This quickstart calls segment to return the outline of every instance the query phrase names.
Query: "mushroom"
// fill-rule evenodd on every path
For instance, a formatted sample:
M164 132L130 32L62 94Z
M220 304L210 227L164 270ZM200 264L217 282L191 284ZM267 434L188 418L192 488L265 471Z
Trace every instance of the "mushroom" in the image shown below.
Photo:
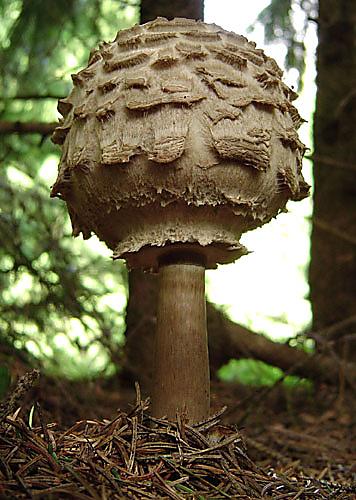
M58 177L51 194L66 201L75 237L81 233L86 240L93 232L112 249L114 259L125 259L129 268L159 273L159 292L155 355L154 382L152 390L152 413L159 417L175 418L177 412L184 412L191 422L200 421L209 415L209 372L204 287L204 272L221 264L230 263L248 252L239 241L244 232L261 226L283 211L288 200L299 200L308 195L308 187L301 174L302 159L305 148L298 138L297 130L302 121L292 101L297 95L281 81L282 72L274 61L245 38L214 25L192 20L158 18L151 22L120 31L112 43L103 43L91 53L87 67L73 76L74 87L68 98L59 101L58 108L63 117L53 136L53 142L63 145Z

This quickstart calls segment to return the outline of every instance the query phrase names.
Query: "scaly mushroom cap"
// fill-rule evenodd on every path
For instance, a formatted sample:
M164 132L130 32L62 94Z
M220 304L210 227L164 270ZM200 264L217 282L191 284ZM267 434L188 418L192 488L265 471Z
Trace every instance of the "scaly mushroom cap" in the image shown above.
M58 109L64 118L53 134L53 141L63 146L58 178L52 190L52 196L58 196L66 200L75 236L82 232L85 239L93 232L113 250L115 258L125 258L131 268L156 269L160 255L177 248L202 253L209 268L219 263L231 262L247 251L239 242L242 233L262 225L278 214L289 199L299 200L307 196L308 188L301 174L301 163L305 148L298 138L297 130L302 121L291 101L297 96L281 80L282 72L275 62L245 38L212 25L186 19L159 19L121 31L112 43L104 43L90 55L88 66L73 77L74 88L69 97L59 102Z

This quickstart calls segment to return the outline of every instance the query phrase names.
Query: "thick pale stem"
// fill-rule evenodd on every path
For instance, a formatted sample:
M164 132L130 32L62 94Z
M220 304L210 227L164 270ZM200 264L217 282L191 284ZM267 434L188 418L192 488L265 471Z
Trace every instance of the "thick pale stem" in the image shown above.
M197 422L209 416L210 396L209 366L206 321L205 290L205 269L203 265L185 262L161 265L159 273L159 290L157 324L155 343L154 385L152 392L152 412L154 416L161 417L165 415L170 419L175 419L177 413L185 413L190 422Z

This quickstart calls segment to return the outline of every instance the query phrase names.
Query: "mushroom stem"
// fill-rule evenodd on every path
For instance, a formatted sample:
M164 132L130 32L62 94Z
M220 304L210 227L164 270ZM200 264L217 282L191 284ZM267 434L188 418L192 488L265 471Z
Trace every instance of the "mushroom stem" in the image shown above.
M154 351L154 369L152 399L152 415L159 417L166 416L170 419L175 419L177 414L185 414L189 422L198 422L208 417L210 404L210 386L205 297L205 266L194 258L182 259L177 258L161 263L159 271L159 289L157 323Z

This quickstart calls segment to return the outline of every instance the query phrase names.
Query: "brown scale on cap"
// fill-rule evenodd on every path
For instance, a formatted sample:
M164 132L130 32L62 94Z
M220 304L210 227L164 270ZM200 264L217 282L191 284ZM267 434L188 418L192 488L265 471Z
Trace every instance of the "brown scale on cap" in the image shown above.
M223 30L217 26L184 19L160 19L119 32L114 42L102 44L91 56L88 67L73 76L74 89L68 98L60 102L58 108L64 119L53 135L54 142L61 144L63 152L57 181L52 190L52 196L59 195L66 200L73 224L73 234L83 233L86 238L95 233L113 249L115 258L126 258L130 267L157 269L158 259L165 245L198 249L205 256L208 267L215 267L217 263L231 262L246 252L239 240L242 233L266 223L283 209L288 199L298 200L308 195L306 185L300 174L304 145L298 140L297 129L302 120L290 100L296 96L281 80L281 72L276 63L243 37Z

